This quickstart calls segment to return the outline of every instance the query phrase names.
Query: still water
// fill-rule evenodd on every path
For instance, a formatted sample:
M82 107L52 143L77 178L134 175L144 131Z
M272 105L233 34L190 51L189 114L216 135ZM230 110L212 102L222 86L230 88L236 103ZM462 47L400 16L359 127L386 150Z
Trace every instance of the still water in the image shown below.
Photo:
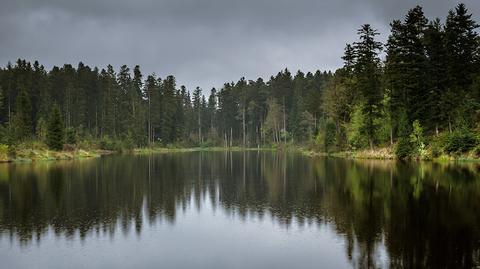
M249 151L245 152L200 152L145 155L139 156L123 155L76 161L0 165L0 268L281 268L474 268L480 266L480 164L457 165L411 164L383 161L366 161L307 157L297 154Z

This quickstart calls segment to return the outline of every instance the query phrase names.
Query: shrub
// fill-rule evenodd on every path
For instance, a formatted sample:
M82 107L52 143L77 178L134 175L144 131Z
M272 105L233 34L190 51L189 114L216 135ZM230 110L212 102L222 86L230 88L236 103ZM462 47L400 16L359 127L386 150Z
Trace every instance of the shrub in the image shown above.
M318 133L315 139L315 143L319 150L323 152L330 152L335 149L334 148L336 145L337 134L336 133L336 128L335 123L331 120L330 119L325 122L320 122L320 125Z
M480 145L477 145L473 151L476 157L480 157Z
M65 131L65 137L66 143L72 145L76 144L76 132L74 128L70 127L67 127Z
M107 150L114 150L114 144L115 144L113 140L108 136L105 136L101 138L100 143L100 149Z
M134 137L132 133L133 132L128 132L128 133L124 140L119 143L120 148L116 150L120 150L121 151L125 149L126 150L132 150L135 148L135 144Z
M64 144L63 146L63 150L66 151L71 151L69 152L74 151L75 151L76 148L74 144Z
M17 151L16 150L16 146L12 144L13 145L8 145L8 149L7 154L9 158L15 158L16 156Z
M325 128L325 149L328 153L329 152L334 148L336 141L336 126L334 122L330 120L328 121L327 122Z
M9 156L9 146L5 144L0 144L0 160L4 160L3 161L10 159L8 158Z
M427 153L423 135L423 129L420 124L419 120L415 120L412 125L413 129L410 135L410 141L412 148L411 147L412 152L410 152L418 157L422 158L426 157Z
M467 129L462 130L457 130L451 133L447 133L443 138L443 147L445 152L450 154L451 153L463 153L468 151L474 148L478 143L478 139L474 133Z
M405 159L409 158L414 150L412 149L414 148L412 144L409 139L403 137L399 139L395 149L395 155L396 155L398 159Z
M435 158L439 157L442 153L442 145L438 138L433 138L433 140L429 143L431 154L431 156Z
M362 127L364 124L364 116L362 112L362 106L355 106L353 109L352 116L347 128L347 139L349 144L354 150L356 149L365 147L368 143L365 136L362 132Z

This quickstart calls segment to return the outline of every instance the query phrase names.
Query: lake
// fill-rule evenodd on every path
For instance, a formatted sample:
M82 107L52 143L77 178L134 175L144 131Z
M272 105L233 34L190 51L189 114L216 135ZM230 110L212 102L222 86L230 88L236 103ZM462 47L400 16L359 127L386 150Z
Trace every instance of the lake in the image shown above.
M480 164L438 164L308 157L299 154L264 151L240 152L201 152L106 156L94 159L26 164L0 164L0 268L285 268L474 268L480 266Z

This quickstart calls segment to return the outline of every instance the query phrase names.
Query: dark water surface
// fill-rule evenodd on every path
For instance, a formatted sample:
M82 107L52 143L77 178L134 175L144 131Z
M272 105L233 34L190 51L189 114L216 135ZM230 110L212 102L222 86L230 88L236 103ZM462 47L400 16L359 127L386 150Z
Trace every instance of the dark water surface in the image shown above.
M279 268L474 268L480 265L480 168L478 164L458 165L410 164L381 161L366 161L304 157L296 154L251 151L247 152L204 152L161 154L146 156L124 155L77 161L0 165L0 268Z

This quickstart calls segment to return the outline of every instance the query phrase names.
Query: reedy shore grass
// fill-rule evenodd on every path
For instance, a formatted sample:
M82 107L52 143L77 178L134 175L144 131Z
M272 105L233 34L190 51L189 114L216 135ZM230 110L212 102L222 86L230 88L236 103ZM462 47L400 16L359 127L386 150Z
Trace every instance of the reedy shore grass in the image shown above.
M14 156L10 152L8 146L4 145L0 145L0 162L27 162L44 161L69 160L98 157L105 155L125 153L126 154L144 154L167 153L197 152L250 151L265 151L294 152L313 157L317 156L328 157L354 159L364 159L395 160L394 146L382 147L376 148L372 150L368 149L352 151L326 152L319 151L311 148L298 146L291 144L284 145L282 144L263 147L243 147L239 146L229 147L184 147L170 146L166 147L158 145L127 150L104 150L97 147L85 147L77 148L73 147L68 150L60 151L55 151L49 150L44 144L37 142L31 142L16 146ZM479 162L480 158L472 151L464 154L452 155L442 154L432 158L430 154L423 158L412 159L411 161L431 161L440 163L461 162Z
M15 156L10 156L7 154L0 154L0 162L26 162L43 161L66 160L78 159L87 158L98 157L107 153L103 151L89 150L85 150L81 149L70 151L53 151L49 150L29 149L20 149L22 150L17 150Z
M393 147L382 147L380 148L376 148L372 150L368 149L353 151L325 152L317 151L303 148L299 148L296 150L305 155L315 157L313 156L332 157L336 158L359 159L366 159L389 160L398 160L395 155ZM464 162L480 162L480 156L478 156L472 152L467 152L467 153L451 155L446 154L442 154L438 156L434 157L427 155L426 157L410 159L406 161L429 161L439 163Z

